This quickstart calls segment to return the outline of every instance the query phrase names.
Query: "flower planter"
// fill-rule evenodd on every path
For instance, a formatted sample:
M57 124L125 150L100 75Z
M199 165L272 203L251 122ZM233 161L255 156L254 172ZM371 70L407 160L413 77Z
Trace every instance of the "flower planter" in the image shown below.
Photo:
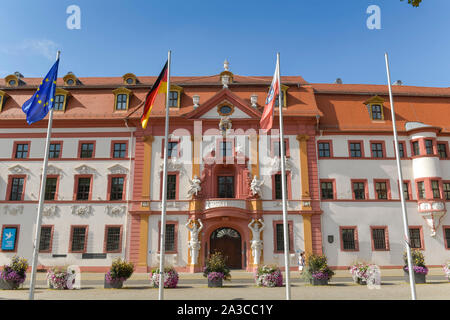
M314 278L310 280L310 284L317 286L318 285L328 285L328 279L316 279Z
M223 285L223 279L219 278L221 279L216 279L212 280L208 279L208 287L222 287Z
M117 280L119 281L114 281L108 282L105 278L104 283L104 288L107 289L112 288L117 289L121 289L123 286L123 281Z
M426 274L420 273L414 273L414 275L415 283L420 284L426 283ZM409 273L405 271L404 274L406 282L409 283Z
M367 285L367 281L364 279L360 279L359 277L356 281L357 284L363 285Z
M19 284L17 282L8 280L0 279L0 289L5 290L13 290L18 288L19 286Z

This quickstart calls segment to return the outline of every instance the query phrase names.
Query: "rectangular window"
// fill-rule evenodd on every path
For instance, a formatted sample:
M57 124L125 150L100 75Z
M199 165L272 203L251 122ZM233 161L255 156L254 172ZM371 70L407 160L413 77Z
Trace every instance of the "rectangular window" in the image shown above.
M319 157L330 157L331 155L330 148L330 144L327 142L323 142L319 143Z
M177 158L178 156L178 142L170 141L168 143L168 157L171 158Z
M342 242L343 250L356 250L355 231L355 229L351 228L345 228L341 229Z
M432 188L433 196L434 199L438 199L440 198L440 194L439 181L435 180L432 180L431 183Z
M373 228L372 231L372 237L374 250L385 250L387 249L386 242L385 233L385 229L383 228Z
M119 252L121 249L121 227L119 226L107 226L106 235L106 252Z
M284 96L284 92L285 91L281 90L281 99L282 107L285 107ZM279 95L277 95L275 99L276 99L275 102L275 106L278 107L279 105Z
M227 157L232 156L232 142L230 141L221 141L220 144L220 155L223 157Z
M49 159L59 159L60 157L61 148L61 144L59 143L51 143L49 149Z
M425 199L425 188L423 180L422 182L417 182L418 198L421 199Z
M334 199L333 184L332 182L321 182L321 189L322 199Z
M419 141L418 143L418 141L414 141L412 144L413 148L413 155L415 156L420 155Z
M444 235L446 243L446 248L449 249L450 249L450 227L444 227Z
M376 182L375 184L375 188L377 199L387 199L388 194L387 189L387 183L385 182Z
M234 177L232 176L219 176L217 177L218 181L218 198L234 198Z
M280 157L281 155L281 151L280 144L279 140L277 141L273 141L273 152L275 157ZM284 142L284 148L285 156L287 156L287 145L285 140Z
M165 241L165 247L166 251L172 251L172 252L176 251L175 234L175 224L166 224Z
M444 143L438 143L437 146L438 151L439 155L440 158L442 159L446 159L447 157L447 151L446 144Z
M350 157L362 157L361 147L361 143L357 142L359 143L350 143Z
M168 174L170 175L167 175L167 199L170 200L175 200L176 198L176 182L177 176L172 174Z
M52 227L50 226L42 226L41 228L40 239L39 248L39 252L50 252L51 250L52 231Z
M371 105L371 108L372 120L382 120L382 110L381 105Z
M448 183L443 183L443 185L444 195L446 200L450 200L450 183L446 182Z
M126 143L114 143L113 150L113 158L125 158L126 156L126 151L127 147Z
M178 92L176 91L170 91L169 94L169 107L178 107Z
M373 158L383 158L384 156L383 151L383 147L382 143L371 143L371 147L372 155Z
M277 225L276 223L276 251L279 252L283 252L284 250L284 230L283 225L282 223L278 223ZM289 251L291 251L291 241L289 231L288 234ZM290 226L288 224L288 230Z
M47 177L46 181L45 192L45 200L55 200L56 191L57 187L57 178L51 178Z
M365 183L363 182L353 182L353 186L354 198L357 200L361 200L365 199Z
M55 95L54 107L52 108L56 111L63 111L64 109L64 104L65 96L63 95Z
M86 243L86 233L87 229L88 228L80 226L82 227L72 227L71 249L70 251L73 252L83 252L85 251Z
M20 201L22 200L22 196L24 183L24 178L12 178L11 183L11 188L9 200L12 201Z
M409 184L408 182L404 182L403 185L403 191L404 199L406 200L410 200L409 191Z
M110 200L114 201L115 200L121 200L123 199L124 179L123 177L112 177L111 179Z
M422 248L421 239L420 228L409 228L411 248L418 249Z
M92 158L93 155L94 145L93 143L82 143L81 145L81 149L80 158Z
M276 174L274 175L275 193L275 199L282 199L282 183L281 174ZM286 176L286 181L285 179L286 185L286 197L288 197L288 186L287 184L288 178L287 174Z
M405 152L404 143L399 142L398 146L399 148L398 147L399 151L399 154L400 158L405 158Z
M119 94L117 95L116 106L116 110L126 110L127 108L127 98L128 98L127 94Z
M15 157L17 159L24 159L28 158L28 154L29 146L28 144L16 144L16 148Z
M429 155L433 154L433 141L428 139L426 141L425 139L426 154Z
M83 178L78 178L78 186L77 191L76 200L89 200L91 178L87 177Z

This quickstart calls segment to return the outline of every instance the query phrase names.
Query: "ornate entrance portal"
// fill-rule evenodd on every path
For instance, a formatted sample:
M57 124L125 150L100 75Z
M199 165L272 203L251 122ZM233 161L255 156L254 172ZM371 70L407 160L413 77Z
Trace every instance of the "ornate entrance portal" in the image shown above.
M214 253L216 251L220 251L226 258L226 263L230 269L242 269L242 258L241 237L239 233L235 230L231 228L219 228L214 231L211 235L210 240L210 253Z

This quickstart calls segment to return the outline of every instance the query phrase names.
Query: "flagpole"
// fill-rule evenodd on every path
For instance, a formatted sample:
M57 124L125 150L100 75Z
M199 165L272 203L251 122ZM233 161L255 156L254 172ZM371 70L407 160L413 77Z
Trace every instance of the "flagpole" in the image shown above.
M159 286L159 300L164 300L164 271L165 249L166 208L167 202L167 173L168 151L168 142L169 120L169 108L170 80L171 51L169 49L168 54L167 84L166 97L166 103L165 107L166 111L165 116L165 127L164 150L163 175L162 188L162 201L160 241L160 264L159 271L160 275Z
M397 134L395 113L394 108L394 104L392 92L390 72L389 65L388 55L386 51L385 56L386 68L388 81L389 93L391 108L391 112L393 129L395 148L397 166L398 172L402 213L404 232L405 241L405 245L407 252L408 265L409 271L409 275L411 294L411 299L416 300L415 280L414 275L412 259L409 236L408 222L407 217L406 206L404 197L404 193L403 178L401 164L398 147L398 138Z
M277 72L278 89L279 109L280 143L281 171L282 193L282 201L283 219L284 251L286 286L286 300L291 300L290 279L289 252L289 240L288 225L286 205L286 184L285 161L284 134L283 124L282 107L282 96L280 76L280 55L281 54L277 53L277 66L278 74Z
M41 231L42 215L45 193L45 189L47 174L47 170L49 150L50 141L52 128L53 114L53 105L49 112L49 116L47 132L46 143L42 173L40 189L40 195L38 207L36 227L35 232L35 236L33 244L33 255L31 277L29 293L29 300L34 300L34 292L38 259L39 245L40 233ZM57 50L56 61L58 61L61 52Z

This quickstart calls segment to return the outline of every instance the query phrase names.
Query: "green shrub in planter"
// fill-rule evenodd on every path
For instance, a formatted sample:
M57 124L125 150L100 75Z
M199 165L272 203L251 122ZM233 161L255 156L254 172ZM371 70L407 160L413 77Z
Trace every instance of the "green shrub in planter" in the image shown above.
M328 267L327 263L327 259L325 255L315 255L313 254L307 257L306 267L302 275L302 277L309 282L314 285L326 285L335 273Z
M226 260L222 253L216 251L207 259L206 263L206 267L205 267L202 275L208 279L208 287L214 287L221 286L222 280L231 280L230 268L226 264Z
M117 258L117 259L113 261L111 268L105 276L105 281L104 288L122 288L123 282L127 280L132 275L134 271L134 267L133 263Z

